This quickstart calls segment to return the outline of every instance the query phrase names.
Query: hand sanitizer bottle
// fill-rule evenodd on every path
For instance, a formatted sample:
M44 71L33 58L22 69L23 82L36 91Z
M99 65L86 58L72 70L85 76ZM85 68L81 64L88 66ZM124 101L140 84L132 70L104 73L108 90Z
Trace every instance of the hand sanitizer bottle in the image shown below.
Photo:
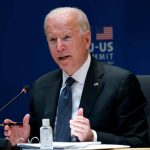
M40 145L41 143L40 148L42 150L52 150L53 148L53 136L52 129L50 125L50 120L48 119L42 119L42 125L40 129Z

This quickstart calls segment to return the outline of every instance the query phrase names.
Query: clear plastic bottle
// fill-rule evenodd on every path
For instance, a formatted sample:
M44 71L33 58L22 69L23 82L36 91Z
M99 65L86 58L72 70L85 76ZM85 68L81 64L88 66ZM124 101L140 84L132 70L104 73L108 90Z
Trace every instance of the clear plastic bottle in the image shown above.
M52 150L53 148L53 134L52 129L50 125L50 120L48 119L42 119L42 125L40 129L40 145L41 143L40 149L43 150Z

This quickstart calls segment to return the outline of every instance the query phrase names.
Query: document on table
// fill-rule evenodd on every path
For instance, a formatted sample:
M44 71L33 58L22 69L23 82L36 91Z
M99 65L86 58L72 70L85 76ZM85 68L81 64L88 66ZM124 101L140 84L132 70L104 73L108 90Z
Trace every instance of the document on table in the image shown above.
M87 148L87 150L90 149L104 149L119 148L127 148L131 146L123 145L105 144L101 144L101 142L53 142L53 148L56 149L81 149L81 148L86 150ZM23 149L38 149L40 148L40 144L39 143L37 144L23 143L21 143L17 145L19 147Z

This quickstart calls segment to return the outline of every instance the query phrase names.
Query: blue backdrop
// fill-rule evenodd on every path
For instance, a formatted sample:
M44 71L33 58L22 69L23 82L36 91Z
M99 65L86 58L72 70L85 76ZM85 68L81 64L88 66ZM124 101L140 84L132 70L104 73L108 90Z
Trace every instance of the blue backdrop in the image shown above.
M100 61L114 65L117 65L128 69L137 74L150 74L150 68L149 70L150 63L149 58L150 54L149 50L150 44L150 5L150 1L146 0L139 0L135 1L127 0L94 0L90 1L84 0L27 0L23 1L17 0L6 0L0 2L0 107L1 107L17 94L25 84L31 85L36 78L56 68L57 67L50 56L43 28L43 23L45 15L53 8L63 6L73 6L81 8L87 15L91 24L92 36L92 42L90 50L93 55ZM17 121L21 121L24 114L28 112L28 104L29 102L28 93L19 98L0 113L0 122L3 122L3 118L9 118ZM1 127L0 132L0 138L4 135Z

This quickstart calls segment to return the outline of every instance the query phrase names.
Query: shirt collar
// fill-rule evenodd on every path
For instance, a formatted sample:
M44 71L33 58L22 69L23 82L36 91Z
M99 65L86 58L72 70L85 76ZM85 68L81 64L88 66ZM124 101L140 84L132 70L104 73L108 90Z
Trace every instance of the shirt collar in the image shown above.
M85 80L90 64L91 60L91 56L92 55L88 54L88 57L84 64L72 75L72 79L73 78L80 83L84 85ZM66 79L70 76L68 74L63 71L63 82L62 86L64 86Z

